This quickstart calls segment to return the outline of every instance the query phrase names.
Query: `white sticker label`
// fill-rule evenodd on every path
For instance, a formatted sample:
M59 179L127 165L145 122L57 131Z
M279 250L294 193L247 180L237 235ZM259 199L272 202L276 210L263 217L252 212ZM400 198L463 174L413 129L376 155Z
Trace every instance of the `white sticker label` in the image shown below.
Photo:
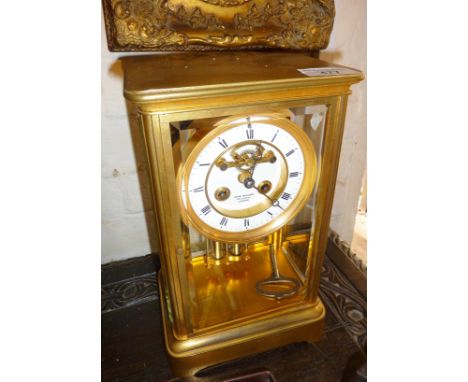
M337 67L324 67L322 68L313 68L297 69L299 72L307 76L328 76L339 75L354 74L358 72L360 72L359 71L347 68Z

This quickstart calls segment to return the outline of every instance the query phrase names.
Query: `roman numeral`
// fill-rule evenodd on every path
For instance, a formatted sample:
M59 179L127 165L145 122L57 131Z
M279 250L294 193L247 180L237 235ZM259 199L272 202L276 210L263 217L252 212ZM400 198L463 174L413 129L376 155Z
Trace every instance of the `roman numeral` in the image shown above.
M291 172L289 175L290 178L297 177L299 174L299 172Z
M272 217L273 217L273 213L272 213L269 211L267 211L268 214Z
M296 149L293 149L291 150L287 153L284 155L287 157L294 153Z
M249 219L244 219L244 227L249 227Z
M278 129L277 131L271 140L272 143L275 139L279 131Z
M221 227L222 226L226 226L228 222L228 219L225 217L223 217L220 222Z
M204 186L201 186L196 188L192 191L195 192L202 192L204 190Z
M285 200L289 200L291 198L291 194L287 193L288 192L284 192L282 196L280 197Z
M224 139L219 138L218 144L219 143L223 148L227 148L228 146L228 145Z
M254 137L254 131L251 124L250 119L250 117L247 117L248 127L248 129L246 131L247 139L253 139Z
M201 210L201 212L206 216L210 211L211 213L211 207L208 205L204 207Z
M199 166L208 166L211 164L209 163L198 163Z

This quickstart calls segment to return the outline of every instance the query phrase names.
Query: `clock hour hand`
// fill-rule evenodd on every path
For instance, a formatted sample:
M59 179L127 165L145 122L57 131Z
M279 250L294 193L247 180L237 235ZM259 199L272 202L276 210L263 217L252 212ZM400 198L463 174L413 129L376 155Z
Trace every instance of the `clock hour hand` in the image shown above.
M271 201L272 206L277 207L284 210L277 199L273 199L266 194L271 190L272 185L270 181L266 180L262 181L257 187L255 180L252 177L250 171L242 171L238 177L239 182L244 184L247 189L253 188L263 195Z
M260 186L255 186L255 181L252 180L254 183L253 189L254 187L259 193L263 195L268 199L269 199L273 207L277 207L283 210L284 210L277 199L274 199L268 196L267 193L271 188L271 183L268 181L264 181L260 183Z
M252 172L247 170L243 170L245 171L241 171L238 177L239 182L243 184L247 189L254 188L255 186L255 182L253 178L252 177Z

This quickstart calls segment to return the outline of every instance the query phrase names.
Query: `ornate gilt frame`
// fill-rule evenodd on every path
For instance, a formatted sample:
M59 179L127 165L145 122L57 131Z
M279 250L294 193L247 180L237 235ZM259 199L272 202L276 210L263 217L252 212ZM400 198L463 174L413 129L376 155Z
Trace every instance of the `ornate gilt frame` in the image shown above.
M327 47L332 29L335 13L334 0L118 0L102 0L106 27L108 46L110 51L164 51L250 49L274 48L316 51Z

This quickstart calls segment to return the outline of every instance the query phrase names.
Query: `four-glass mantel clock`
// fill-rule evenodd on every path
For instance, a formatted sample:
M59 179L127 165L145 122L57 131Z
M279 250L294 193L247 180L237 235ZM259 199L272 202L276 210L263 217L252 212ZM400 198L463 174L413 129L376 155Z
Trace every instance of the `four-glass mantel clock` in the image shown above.
M359 71L330 64L300 53L221 52L215 55L206 53L129 57L124 59L125 96L136 108L145 144L151 185L161 247L160 293L166 346L172 369L177 376L193 375L204 367L293 342L317 340L321 335L325 311L317 294L322 260L325 250L349 87L363 78Z

